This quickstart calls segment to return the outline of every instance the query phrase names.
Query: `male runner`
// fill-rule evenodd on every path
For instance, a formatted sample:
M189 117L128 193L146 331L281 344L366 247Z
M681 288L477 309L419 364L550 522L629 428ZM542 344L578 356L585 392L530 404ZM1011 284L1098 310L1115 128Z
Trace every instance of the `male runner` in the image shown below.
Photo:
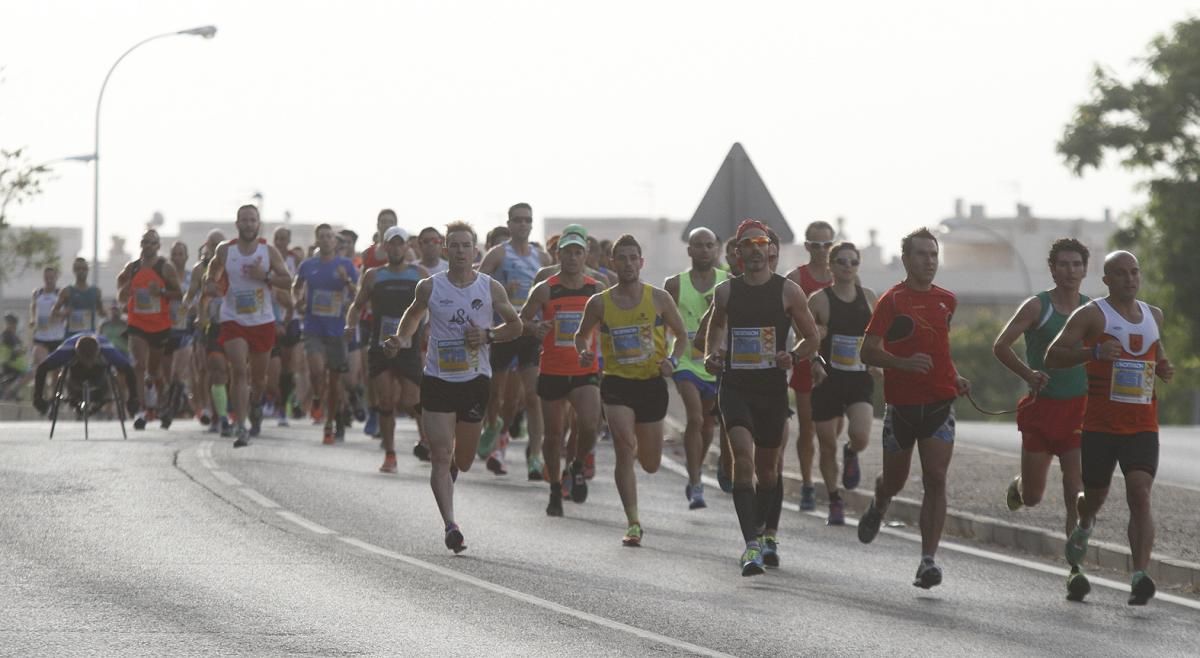
M324 398L326 405L323 444L330 445L343 438L345 429L341 412L341 378L348 370L348 351L343 322L346 300L353 297L358 279L357 271L351 259L335 255L336 237L330 224L320 224L315 230L318 254L300 264L292 285L292 294L295 299L305 298L305 311L303 327L305 351L307 355L314 407L319 405L315 402ZM358 327L357 322L351 326L351 334L355 333Z
M420 264L431 275L444 271L448 268L448 262L442 256L443 239L441 233L434 227L430 226L422 229L418 235L418 241L420 256Z
M394 210L385 208L379 211L376 222L377 229L372 243L361 254L360 276L364 277L369 269L388 265L385 236L390 228L397 226L398 218ZM377 408L382 408L392 403L377 396L372 386L373 376L370 372L370 357L368 348L368 372L365 382L368 400L367 418L362 431L369 436L380 436ZM372 321L372 308L368 305L361 309L360 332L365 325L365 334L369 334ZM369 336L363 335L363 340L367 341Z
M179 277L173 265L159 255L160 241L157 231L149 228L142 236L140 257L127 264L117 278L118 300L127 304L129 345L137 380L142 389L138 398L143 402L143 409L135 417L133 425L135 430L143 430L146 424L145 407L148 391L145 383L147 372L153 380L155 392L166 393L161 368L163 352L170 335L169 302L182 296ZM165 393L161 397L165 403Z
M811 364L807 359L795 363L789 384L795 394L798 425L797 445L802 481L800 508L804 511L815 510L815 490L813 486L812 473L815 454L811 396L813 385ZM833 227L825 221L814 221L807 226L805 232L805 248L811 257L808 264L797 266L786 277L800 285L806 296L810 296L815 292L832 284L832 277L829 264L829 254L835 238Z
M1046 350L1075 310L1091 300L1079 292L1082 280L1086 275L1089 250L1074 238L1061 238L1053 243L1047 261L1055 286L1024 301L995 341L992 352L1003 365L1026 382L1031 392L1018 403L1017 424L1022 438L1021 471L1008 485L1006 500L1009 510L1015 511L1023 506L1033 507L1043 499L1050 464L1055 456L1059 459L1066 512L1066 534L1068 538L1076 524L1075 498L1082 489L1080 455L1081 426L1087 401L1087 375L1082 365L1048 372L1044 364ZM1079 564L1074 564L1068 579L1068 598L1081 601L1091 588ZM1027 356L1024 362L1014 352L1012 345L1023 333Z
M193 395L200 413L198 417L201 424L210 426L209 432L216 433L224 427L227 437L232 435L232 426L227 417L228 409L227 372L223 351L219 344L219 316L221 297L215 284L207 280L206 273L217 248L224 240L224 234L214 228L199 249L199 259L192 269L190 283L184 299L185 306L196 309L195 344L199 346L194 353L193 371L196 375L193 388ZM211 408L214 413L210 416L204 411Z
M1164 319L1162 310L1138 300L1141 272L1136 256L1127 251L1115 251L1105 258L1103 280L1109 295L1092 301L1075 311L1049 347L1044 361L1047 368L1070 368L1084 363L1088 380L1087 403L1082 425L1081 458L1083 491L1076 499L1078 521L1065 546L1068 564L1081 565L1097 515L1107 497L1114 467L1119 463L1125 480L1126 497L1130 513L1128 529L1133 571L1128 605L1144 605L1156 594L1156 586L1146 570L1152 553L1155 532L1151 507L1151 491L1158 464L1159 446L1155 376L1167 384L1175 374L1160 338Z
M968 394L971 384L959 375L950 355L949 330L957 300L953 294L933 284L938 266L939 246L935 235L923 227L904 237L901 250L907 279L889 289L879 300L868 324L860 358L867 365L883 368L886 409L882 434L883 472L876 480L874 497L859 522L858 537L864 543L870 543L878 533L882 520L893 497L902 490L908 478L914 444L920 453L924 491L920 520L922 558L913 584L926 590L942 583L942 571L934 560L942 532L946 510L946 474L952 457L955 428L953 405L956 396Z
M273 289L274 308L276 323L276 344L272 351L272 370L276 369L273 361L278 358L277 388L278 394L275 406L278 427L288 427L287 406L296 388L298 364L298 352L296 348L302 339L302 331L300 319L296 315L289 286ZM283 258L286 269L294 277L300 262L292 252L290 246L292 235L290 228L282 226L277 228L273 234L273 244ZM298 399L298 403L302 406L302 400Z
M822 333L820 353L828 368L813 364L814 381L818 382L812 392L811 405L819 449L819 467L827 489L829 501L828 526L844 526L844 504L839 489L837 459L837 440L841 417L849 416L849 442L844 446L841 486L849 490L856 489L862 476L857 455L866 448L873 419L873 379L859 353L877 298L873 290L857 285L860 256L856 245L841 241L829 251L834 284L812 294L808 305Z
M727 274L715 267L720 244L713 232L705 227L695 228L689 235L687 251L692 264L690 269L666 279L663 287L676 303L688 334L689 347L685 350L673 375L677 391L684 403L687 417L684 433L684 443L688 481L685 487L685 495L691 510L707 508L701 479L703 463L713 439L715 418L712 412L717 400L717 378L705 370L702 354L690 346L698 330L700 320L711 304L715 287L727 278Z
M408 414L420 423L421 354L419 345L410 345L389 354L384 345L385 339L395 334L404 313L413 300L417 283L429 275L423 267L405 263L408 252L407 235L402 228L394 226L385 230L383 243L388 261L386 266L366 270L354 301L346 313L345 332L348 337L357 326L364 308L369 304L371 309L368 343L368 372L376 401L373 411L378 414L385 459L380 471L386 473L397 473L394 438L395 434L395 413L399 411Z
M535 390L540 398L545 432L542 450L545 462L545 476L550 486L550 499L545 513L555 517L563 515L562 451L566 430L568 403L575 414L577 433L568 473L570 500L582 504L587 498L587 485L583 470L585 457L594 447L600 416L600 390L597 364L581 365L575 346L575 336L589 299L604 287L596 280L584 273L587 244L585 228L579 227L576 231L564 233L559 242L560 271L534 286L521 312L522 325L533 328L532 334L541 340L540 371ZM594 333L587 341L590 351L595 351Z
M249 434L245 424L247 417L256 436L261 427L262 415L262 400L269 357L275 340L274 314L269 303L271 288L286 286L291 278L278 251L259 236L260 216L256 205L244 205L238 209L236 218L237 238L219 245L207 272L207 280L223 284L224 292L219 314L220 322L219 343L223 348L231 372L233 412L236 417L235 448L249 446Z
M89 265L85 258L75 258L72 268L75 278L74 284L62 289L52 312L57 316L66 316L66 337L85 331L95 331L105 315L101 293L99 288L88 283Z
M395 335L387 339L386 348L396 351L410 342L426 312L430 314L429 343L420 392L422 419L430 445L432 466L430 484L445 526L445 545L456 554L466 549L463 534L455 520L453 504L454 482L458 471L468 471L474 459L488 397L491 370L490 351L493 342L511 340L521 333L522 325L500 282L472 269L477 238L473 228L465 222L453 222L446 227L446 248L449 269L418 282L413 302L404 313ZM491 327L493 315L501 317L501 324Z
M488 448L502 429L510 426L516 414L516 409L505 409L500 400L509 383L509 365L515 360L524 391L524 408L528 421L527 471L529 481L539 481L543 479L541 459L543 424L537 388L540 342L536 336L527 333L508 343L499 343L491 349L492 369L489 415L489 424L482 439L482 448ZM549 264L549 259L545 252L530 244L529 238L532 227L532 209L528 203L518 203L509 208L507 225L510 235L508 240L490 249L480 265L479 272L494 277L505 289L511 304L518 307L525 304L539 269ZM491 420L499 416L499 424Z
M597 356L591 343L592 332L599 325L603 372L601 396L613 441L616 460L614 478L629 525L622 541L625 546L639 547L643 536L638 507L635 457L646 473L655 473L660 466L663 440L663 423L669 400L664 377L671 377L679 358L687 347L687 333L676 305L667 292L639 280L644 261L640 245L633 236L625 234L614 243L612 257L618 278L616 285L590 298L574 340L581 367L591 367ZM671 355L667 356L664 324L676 339Z
M740 276L743 272L737 254L736 236L731 236L724 242L724 249L726 262L724 268L727 272L729 276Z
M771 507L783 483L779 477L780 451L788 415L787 372L794 358L807 359L820 339L801 287L772 271L767 258L771 242L766 225L754 220L744 220L736 232L738 256L745 274L716 286L706 341L706 366L722 373L718 398L721 415L730 440L734 459L733 498L745 545L739 564L743 577L764 573L763 535ZM802 340L795 355L790 354L786 344L788 332L794 326ZM778 566L777 555L772 545L773 566Z
M183 296L179 299L172 299L167 309L171 324L170 334L164 348L163 379L167 386L163 393L163 401L160 405L160 420L164 429L169 428L177 411L186 398L185 382L189 372L192 349L192 320L191 309L184 304ZM176 272L181 274L181 291L189 291L192 273L187 267L188 252L186 244L177 240L172 246L170 253L170 261Z

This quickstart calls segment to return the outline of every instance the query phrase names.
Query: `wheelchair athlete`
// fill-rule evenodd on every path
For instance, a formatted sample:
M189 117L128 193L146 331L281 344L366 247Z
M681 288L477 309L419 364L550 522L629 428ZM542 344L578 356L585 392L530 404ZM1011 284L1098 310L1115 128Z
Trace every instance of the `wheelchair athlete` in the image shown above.
M86 383L93 391L91 399L92 410L98 409L109 400L108 367L115 367L125 380L127 393L126 407L132 415L139 407L135 374L130 359L104 337L92 332L84 332L67 339L40 364L36 369L33 403L38 412L45 415L50 406L43 396L44 386L47 375L54 370L66 367L63 377L67 377L65 384L68 399L77 405L83 403L83 389Z

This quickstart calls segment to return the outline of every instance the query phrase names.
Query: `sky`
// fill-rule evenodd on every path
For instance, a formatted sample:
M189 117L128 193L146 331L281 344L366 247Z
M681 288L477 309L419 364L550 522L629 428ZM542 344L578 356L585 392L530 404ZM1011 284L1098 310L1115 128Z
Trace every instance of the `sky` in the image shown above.
M951 215L955 198L985 205L990 216L1012 216L1019 201L1041 216L1101 218L1106 207L1119 214L1142 202L1137 177L1113 165L1078 179L1065 168L1054 147L1076 105L1088 99L1091 71L1100 63L1125 77L1138 72L1150 40L1196 12L1195 2L1043 0L845 3L652 1L394 2L4 0L0 28L0 148L24 147L34 163L93 152L95 100L106 71L123 51L148 36L211 24L219 29L213 40L178 35L144 45L120 63L105 92L101 122L101 254L113 232L134 239L155 211L165 215L167 234L178 220L213 219L232 223L237 206L262 193L265 219L344 223L369 236L379 209L392 206L409 229L465 218L483 229L502 222L508 205L527 200L543 216L660 216L689 219L732 143L741 141L795 232L815 219L845 218L848 237L865 243L871 227L889 248L907 231ZM9 211L13 225L81 225L91 245L92 165L58 164L41 198Z

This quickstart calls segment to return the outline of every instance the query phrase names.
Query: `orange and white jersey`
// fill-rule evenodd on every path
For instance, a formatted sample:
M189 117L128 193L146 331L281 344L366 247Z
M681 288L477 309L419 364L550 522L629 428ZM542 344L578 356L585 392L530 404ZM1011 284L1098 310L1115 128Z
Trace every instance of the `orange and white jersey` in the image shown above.
M1140 301L1136 302L1143 318L1136 324L1121 316L1103 297L1094 302L1104 315L1105 327L1102 336L1097 340L1084 342L1087 347L1114 340L1121 345L1121 353L1116 360L1092 360L1087 363L1088 391L1087 407L1083 423L1083 430L1123 435L1158 431L1157 400L1155 393L1155 371L1158 359L1160 335L1158 326L1148 305Z

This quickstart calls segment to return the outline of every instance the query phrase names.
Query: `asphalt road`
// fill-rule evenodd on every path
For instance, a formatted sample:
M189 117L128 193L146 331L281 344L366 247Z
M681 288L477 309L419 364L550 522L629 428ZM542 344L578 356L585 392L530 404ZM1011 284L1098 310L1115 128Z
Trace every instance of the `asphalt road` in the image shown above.
M546 485L526 482L519 462L508 477L495 477L478 466L459 478L456 505L469 549L456 558L442 546L441 524L428 487L428 466L402 453L399 475L380 475L378 445L354 431L346 445L322 446L315 428L268 429L246 450L178 424L170 433L150 429L122 442L114 425L93 426L93 440L84 442L76 424L49 442L42 424L9 423L0 440L0 655L563 655L727 654L752 656L869 654L930 655L1000 654L1195 655L1200 605L1166 595L1142 609L1125 606L1125 591L1097 585L1086 605L1065 602L1061 570L968 548L939 553L947 581L929 592L911 586L920 551L908 535L887 529L871 546L859 544L853 527L827 528L814 517L787 512L781 539L782 568L756 578L741 578L736 562L740 542L730 499L713 491L708 510L688 512L681 477L669 470L640 478L644 547L622 548L623 517L611 479L611 448L602 443L590 499L583 505L567 504L565 519L545 517Z

